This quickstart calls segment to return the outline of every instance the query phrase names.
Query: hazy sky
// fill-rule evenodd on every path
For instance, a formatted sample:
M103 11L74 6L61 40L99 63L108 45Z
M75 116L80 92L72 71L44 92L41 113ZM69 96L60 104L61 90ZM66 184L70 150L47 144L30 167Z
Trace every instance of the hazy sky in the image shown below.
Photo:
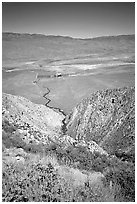
M48 35L61 35L66 36L79 37L83 38L100 36L107 35L131 34L135 34L135 4L132 2L114 2L105 2L99 3L87 2L89 3L79 2L76 3L72 2L55 2L47 3L49 2L37 3L33 2L29 3L4 2L2 5L2 20L3 32L7 31L8 32L34 33L40 33Z

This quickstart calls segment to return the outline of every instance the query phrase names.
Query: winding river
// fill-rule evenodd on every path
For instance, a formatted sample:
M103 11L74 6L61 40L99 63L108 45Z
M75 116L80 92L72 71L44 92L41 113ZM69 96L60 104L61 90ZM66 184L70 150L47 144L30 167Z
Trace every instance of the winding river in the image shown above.
M47 101L45 104L45 106L54 110L60 113L65 116L67 115L63 112L64 111L59 108L53 107L48 104L52 101L48 98L47 99L47 95L50 93L50 89L47 87L46 86L47 92L43 95L43 99L44 97ZM61 127L63 134L65 134L67 130L65 121L65 117L62 121L62 127ZM39 83L37 82L41 80L36 77L38 77L38 73L37 72L35 81L32 82L37 85L39 85L36 83Z

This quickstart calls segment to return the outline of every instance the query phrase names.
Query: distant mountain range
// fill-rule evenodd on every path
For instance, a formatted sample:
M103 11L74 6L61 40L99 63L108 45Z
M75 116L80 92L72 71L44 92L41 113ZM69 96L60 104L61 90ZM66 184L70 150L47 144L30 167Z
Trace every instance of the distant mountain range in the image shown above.
M90 55L92 59L92 55L110 56L114 57L117 55L129 54L134 56L135 48L135 35L129 35L109 36L87 39L80 39L62 36L58 36L48 35L49 36L38 34L31 34L9 33L2 33L2 54L3 66L8 64L8 65L12 66L12 62L13 63L24 62L41 60L45 60L42 62L46 63L46 60L60 60L78 58L84 57Z
M9 38L52 38L50 39L55 38L59 38L57 39L61 38L64 39L62 38L69 40L93 40L97 39L98 40L103 39L101 40L106 39L111 39L118 38L116 39L125 38L129 39L131 38L135 38L135 34L129 35L122 35L106 36L97 37L89 38L75 38L68 36L52 35L37 34L21 33L7 32L3 32L2 34L3 40L5 40Z

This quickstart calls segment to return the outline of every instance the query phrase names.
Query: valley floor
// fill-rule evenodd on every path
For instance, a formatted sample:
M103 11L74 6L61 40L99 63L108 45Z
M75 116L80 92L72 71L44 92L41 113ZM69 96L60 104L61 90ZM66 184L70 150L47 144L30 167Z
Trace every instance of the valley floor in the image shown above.
M135 68L133 64L115 67L102 68L97 70L92 73L86 73L86 75L82 73L75 76L67 76L48 78L46 77L47 75L46 71L42 70L42 75L40 70L38 71L34 69L30 71L28 70L20 70L11 72L7 72L3 71L2 90L6 93L23 96L35 103L42 104L46 104L50 99L49 105L51 107L58 108L63 110L65 114L69 113L76 105L79 101L86 97L91 93L95 92L95 91L104 89L108 88L112 88L128 86L134 86L135 82ZM43 96L47 93L47 88L51 92L45 97L49 98L47 101Z

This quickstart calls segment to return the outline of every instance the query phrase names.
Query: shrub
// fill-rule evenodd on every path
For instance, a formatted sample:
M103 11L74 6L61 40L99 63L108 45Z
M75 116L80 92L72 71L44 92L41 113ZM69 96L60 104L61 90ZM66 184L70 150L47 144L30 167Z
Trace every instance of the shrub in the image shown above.
M54 164L51 163L49 159L47 162L46 158L39 159L41 158L39 156L36 160L30 156L30 160L26 161L26 163L22 164L13 163L7 164L9 163L3 165L3 171L2 194L2 198L3 202L82 202L86 201L88 202L97 201L102 201L105 197L105 193L100 189L95 193L90 186L86 185L84 186L74 187L72 183L64 177L60 176L54 167Z
M107 180L112 180L115 185L120 187L120 190L116 192L115 197L119 196L116 194L121 194L123 197L124 201L129 201L134 202L135 200L135 169L134 164L120 161L116 163L118 164L114 164L114 166L110 168L108 168L106 175Z
M43 201L47 202L52 201L57 197L54 197L54 193L56 192L57 176L56 171L55 173L54 169L50 163L46 167L39 163L29 165L29 167L26 166L21 168L19 166L13 165L7 165L6 169L4 169L3 174L3 201L8 202L15 202L34 201L36 202Z

